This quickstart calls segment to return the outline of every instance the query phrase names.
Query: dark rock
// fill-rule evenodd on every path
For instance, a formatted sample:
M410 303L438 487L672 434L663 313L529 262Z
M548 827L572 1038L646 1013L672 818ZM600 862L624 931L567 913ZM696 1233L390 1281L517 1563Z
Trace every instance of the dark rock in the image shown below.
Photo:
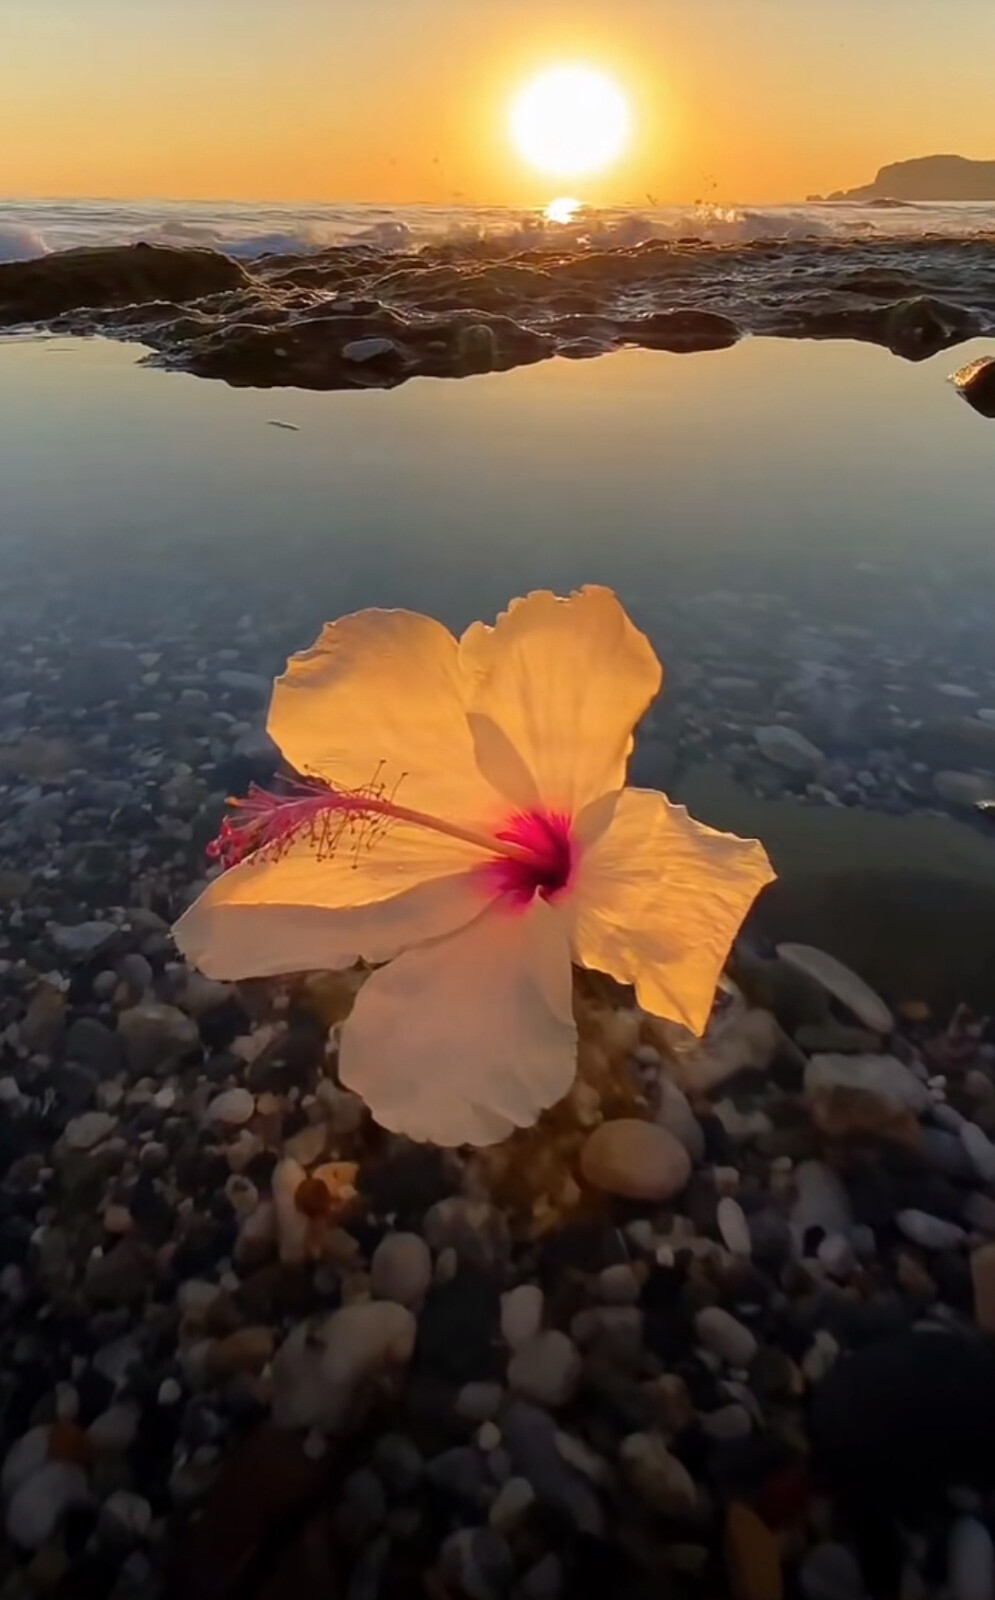
M113 1079L125 1066L125 1053L122 1040L118 1034L96 1018L84 1016L76 1019L70 1026L66 1035L65 1048L66 1059L91 1069L101 1079Z
M434 1287L429 1295L419 1321L415 1360L416 1367L424 1367L458 1383L493 1377L500 1369L500 1351L498 1346L500 1307L499 1290L487 1274L465 1265L451 1282Z
M995 418L995 357L978 357L957 371L951 380L962 395L975 410L986 417Z
M179 303L241 287L247 280L243 269L230 258L205 249L177 249L140 243L130 246L62 251L35 260L0 264L0 325L46 320L82 307L107 307L137 304L166 299Z

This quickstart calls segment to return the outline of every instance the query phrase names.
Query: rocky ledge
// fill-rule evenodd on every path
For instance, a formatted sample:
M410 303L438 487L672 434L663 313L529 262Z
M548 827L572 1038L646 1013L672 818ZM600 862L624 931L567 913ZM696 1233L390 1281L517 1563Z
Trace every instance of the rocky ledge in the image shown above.
M342 246L307 257L272 256L245 266L208 251L144 245L70 252L31 262L0 265L0 326L40 325L75 334L102 333L148 344L160 363L238 385L331 389L395 385L414 375L457 377L534 362L556 354L583 359L626 345L674 351L720 350L748 333L800 338L845 338L874 342L914 361L995 329L995 251L990 241L936 238L828 243L820 239L717 246L700 240L652 241L630 249L504 252L497 244L433 245L403 256L365 245Z

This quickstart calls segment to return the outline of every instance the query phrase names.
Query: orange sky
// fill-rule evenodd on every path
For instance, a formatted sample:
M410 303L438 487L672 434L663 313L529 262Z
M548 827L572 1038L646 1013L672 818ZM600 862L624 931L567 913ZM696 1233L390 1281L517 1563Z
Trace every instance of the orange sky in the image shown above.
M995 158L995 0L362 0L0 0L0 196L413 201L536 204L564 187L530 171L509 147L507 101L529 75L559 61L584 60L612 74L630 98L635 133L628 153L610 172L566 187L592 203L641 202L648 191L662 200L778 201L867 181L881 162L944 150Z

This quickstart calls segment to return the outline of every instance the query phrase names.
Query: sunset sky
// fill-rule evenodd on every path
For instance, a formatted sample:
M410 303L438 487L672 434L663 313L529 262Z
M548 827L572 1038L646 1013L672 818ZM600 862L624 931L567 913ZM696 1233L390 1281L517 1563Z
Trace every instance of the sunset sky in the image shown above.
M515 91L534 74L559 62L584 61L609 73L629 99L633 134L628 152L612 169L569 188L592 203L641 203L648 191L663 201L779 201L867 181L881 162L945 150L995 159L992 91L995 56L995 0L291 0L0 0L0 196L412 201L538 204L558 190L511 150L506 113Z

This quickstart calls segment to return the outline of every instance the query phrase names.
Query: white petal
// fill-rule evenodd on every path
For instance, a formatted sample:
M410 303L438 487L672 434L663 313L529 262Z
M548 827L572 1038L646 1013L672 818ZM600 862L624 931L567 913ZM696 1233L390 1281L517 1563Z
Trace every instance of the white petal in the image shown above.
M449 933L473 920L492 897L480 865L487 855L464 842L397 823L366 849L344 847L333 857L319 860L305 839L298 842L276 859L251 859L216 878L174 927L174 938L187 960L211 977L229 980L311 970L333 970L349 966L361 958L374 963L388 960L409 946Z
M326 625L312 649L291 657L284 675L276 681L267 727L285 757L299 772L315 774L343 788L356 789L377 782L403 804L453 821L488 820L502 810L498 796L479 772L466 715L466 693L456 640L441 623L410 611L364 610Z
M570 903L574 919L573 942L576 961L635 986L640 1004L654 1014L680 1022L698 1035L704 1030L714 998L715 987L730 946L756 895L775 877L762 845L706 827L655 791L627 789L621 794L610 826L582 857Z
M448 1146L495 1143L517 1127L530 1125L569 1090L576 1071L576 1035L572 1012L572 983L567 920L562 912L538 898L525 910L510 911L498 903L456 934L408 952L367 980L343 1029L339 1069L343 1083L362 1097L383 1126L413 1138Z
M546 808L574 815L587 803L623 786L634 726L659 691L662 675L659 662L647 638L634 627L615 595L608 588L586 587L565 600L541 591L514 602L492 628L476 623L462 637L458 651L465 676L475 683L469 708L479 761L488 778L517 805L528 808L540 801Z

